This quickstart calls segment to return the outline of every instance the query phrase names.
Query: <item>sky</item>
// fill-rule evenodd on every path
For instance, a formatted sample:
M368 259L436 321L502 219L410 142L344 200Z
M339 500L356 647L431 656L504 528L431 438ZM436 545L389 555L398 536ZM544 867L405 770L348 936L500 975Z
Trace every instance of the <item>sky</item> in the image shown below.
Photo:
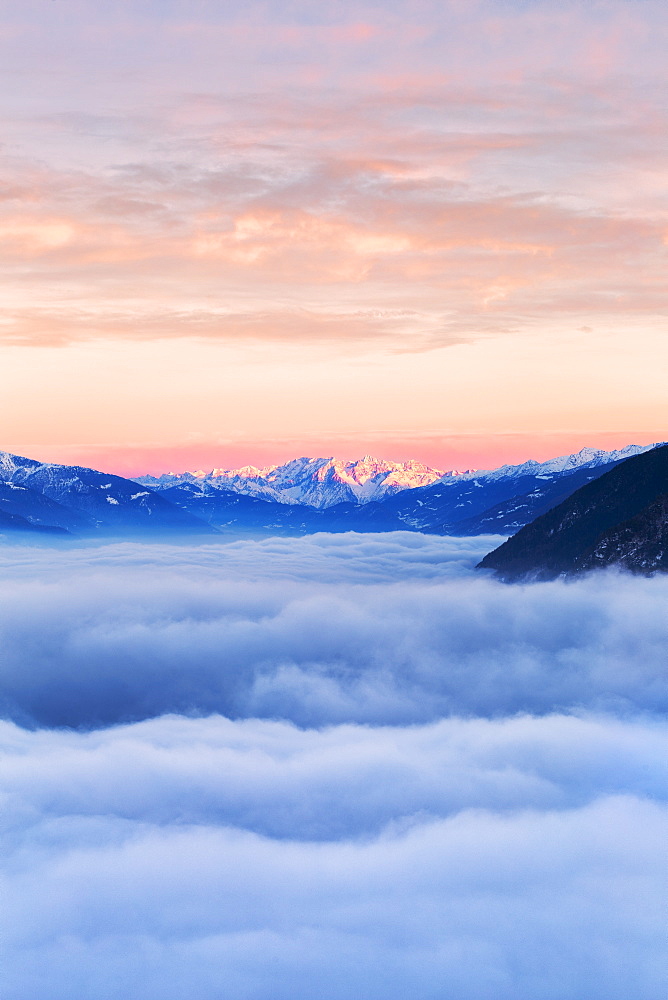
M127 543L55 549L5 545L0 550L1 708L3 863L3 1000L182 1000L294 1000L301 997L435 1000L449 994L465 1000L658 1000L665 995L665 847L668 834L665 657L667 580L607 572L574 580L509 587L471 569L498 538L461 539L398 532L387 535L344 535L178 546Z
M281 462L298 455L414 457L442 468L491 466L574 451L585 445L610 448L666 438L666 32L668 17L663 0L610 0L588 3L522 0L409 0L378 5L354 3L40 0L0 1L1 158L0 163L0 361L4 376L0 448L44 460L86 464L124 474Z

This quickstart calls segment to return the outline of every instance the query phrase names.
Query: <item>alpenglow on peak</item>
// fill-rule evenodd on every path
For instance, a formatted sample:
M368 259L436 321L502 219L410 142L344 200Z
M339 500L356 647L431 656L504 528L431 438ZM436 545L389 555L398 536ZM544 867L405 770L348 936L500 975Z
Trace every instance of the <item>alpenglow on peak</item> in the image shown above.
M433 468L415 460L393 463L366 454L362 459L350 461L329 457L301 457L280 465L274 465L261 468L249 465L234 469L214 468L208 472L200 470L194 472L172 473L160 477L146 476L140 477L136 480L147 485L163 487L181 482L201 482L217 488L221 488L291 504L297 503L323 508L342 502L366 503L379 500L388 495L407 489L430 485L445 476L460 475L457 470L442 470Z

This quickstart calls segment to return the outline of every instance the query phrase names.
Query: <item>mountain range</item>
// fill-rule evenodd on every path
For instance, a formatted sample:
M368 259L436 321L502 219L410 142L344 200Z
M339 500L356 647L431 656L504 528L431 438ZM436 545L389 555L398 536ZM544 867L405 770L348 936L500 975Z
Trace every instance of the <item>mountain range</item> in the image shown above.
M272 502L268 494L255 492L265 488L258 477L240 479L234 490L229 487L237 480L235 469L224 477L212 474L184 473L161 476L159 480L141 476L138 481L156 490L161 495L218 528L245 526L295 532L358 530L363 531L414 530L430 533L475 535L485 533L510 534L584 484L604 473L618 462L648 449L634 445L612 452L588 449L541 463L532 460L487 471L448 472L431 482L396 491L392 482L415 474L415 463L406 463L407 468L368 457L356 463L345 464L334 459L296 459L269 472L267 489L290 493L290 503ZM352 469L358 492L338 480L341 467ZM379 500L368 499L374 491ZM348 500L340 500L342 489ZM385 484L392 473L389 489Z
M663 445L618 464L594 481L583 486L554 507L525 526L481 561L479 568L493 570L498 577L507 582L546 580L613 565L641 574L668 569L668 445Z
M77 536L93 534L118 536L192 534L211 533L212 529L189 513L133 481L107 473L76 466L65 466L45 463L0 452L0 526L3 531L43 532L46 527L56 534Z
M506 465L493 470L438 470L411 459L402 463L390 462L367 455L361 459L349 462L334 458L300 457L283 464L260 468L249 466L233 469L214 468L207 473L203 470L138 477L136 481L160 492L178 485L198 485L204 490L226 490L271 500L284 504L301 504L323 509L342 503L366 504L385 500L394 495L439 484L514 482L534 478L544 481L585 469L597 469L604 465L610 465L652 447L631 445L623 449L609 452L586 448L575 454L560 457L541 463L531 460L516 466Z
M399 463L389 462L366 455L361 459L349 462L334 458L305 457L294 459L282 465L274 465L263 468L248 466L232 470L215 468L208 472L198 471L139 477L138 482L156 489L164 489L177 485L200 483L207 488L229 490L286 504L303 504L321 509L345 502L364 504L377 501L401 491L429 485L446 477L454 477L472 472L462 473L452 469L446 472L432 468L414 460Z
M442 534L511 534L582 487L629 458L654 446L632 446L611 452L589 449L541 463L532 460L485 471L441 472L417 462L392 463L369 457L348 463L332 458L300 458L279 466L171 474L158 477L142 476L135 481L84 467L49 464L0 452L0 532L34 532L76 535L159 536L230 533L297 535L318 532L410 530Z

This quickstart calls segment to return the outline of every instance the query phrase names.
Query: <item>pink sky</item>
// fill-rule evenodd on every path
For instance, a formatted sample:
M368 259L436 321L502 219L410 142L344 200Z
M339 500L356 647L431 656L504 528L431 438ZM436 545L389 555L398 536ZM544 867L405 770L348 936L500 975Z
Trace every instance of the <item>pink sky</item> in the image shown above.
M665 93L666 7L654 0L597 3L411 2L368 5L190 3L0 0L4 144L0 180L0 260L3 271L0 358L5 375L0 448L54 461L79 461L121 472L281 461L298 454L419 458L436 464L486 466L593 446L609 447L664 439L666 435L666 149Z

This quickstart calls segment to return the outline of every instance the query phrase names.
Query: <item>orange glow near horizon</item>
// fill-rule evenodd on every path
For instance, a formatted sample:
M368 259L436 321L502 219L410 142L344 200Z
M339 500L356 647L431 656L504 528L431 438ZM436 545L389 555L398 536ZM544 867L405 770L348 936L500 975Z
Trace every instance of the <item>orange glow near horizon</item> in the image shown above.
M331 11L268 4L252 15L221 11L218 4L160 6L145 0L134 9L79 0L65 6L28 0L8 16L0 47L7 96L19 74L25 90L7 101L0 201L0 359L5 377L0 448L54 461L77 461L131 474L197 466L271 464L302 454L421 459L439 467L493 465L598 446L613 447L664 439L668 413L665 387L668 223L665 199L665 7L654 0L636 6L620 0L586 9L581 5L433 2L361 10L346 2Z
M622 448L629 444L655 444L655 436L640 430L619 433L608 432L581 434L557 433L539 436L512 434L486 437L473 435L460 438L430 438L426 436L401 441L379 438L326 439L317 443L307 440L227 443L204 442L166 447L160 445L109 447L38 446L31 450L31 457L42 461L93 468L129 478L148 474L157 475L169 472L209 471L215 468L236 469L250 464L260 468L272 465L280 465L298 457L336 457L350 462L367 454L389 461L402 462L413 459L440 470L493 469L505 464L520 464L530 458L542 461L561 455L576 453L584 447L599 448L606 451Z

